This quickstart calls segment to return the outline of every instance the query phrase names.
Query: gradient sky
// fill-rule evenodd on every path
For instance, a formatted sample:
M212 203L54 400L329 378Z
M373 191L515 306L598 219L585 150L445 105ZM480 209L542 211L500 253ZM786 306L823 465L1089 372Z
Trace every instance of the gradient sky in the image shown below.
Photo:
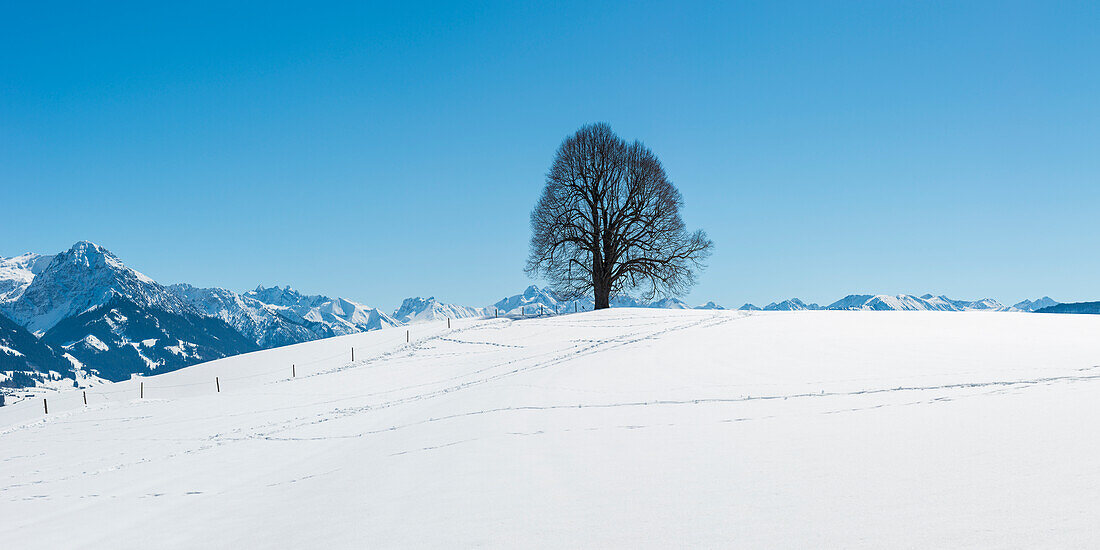
M641 139L657 153L686 200L685 222L708 232L718 247L689 302L758 303L794 296L826 304L848 293L943 293L955 298L992 297L1009 303L1046 294L1063 301L1100 299L1100 3L944 2L779 3L479 4L145 3L107 7L94 3L8 2L0 17L0 256L64 250L77 240L93 240L156 280L244 290L277 283L393 309L405 296L422 295L474 306L489 303L531 284L522 271L529 237L528 218L558 143L585 122L606 121L625 139Z

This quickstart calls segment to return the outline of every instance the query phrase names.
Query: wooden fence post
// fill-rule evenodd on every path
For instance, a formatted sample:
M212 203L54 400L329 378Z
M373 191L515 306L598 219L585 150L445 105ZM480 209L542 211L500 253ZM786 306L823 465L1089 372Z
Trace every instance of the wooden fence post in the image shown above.
M216 379L216 389L217 393L220 393L220 384L219 377L216 376L215 381Z
M143 398L143 382L140 383L139 398Z
M449 317L447 319L447 328L450 329L451 327L451 321Z
M354 362L354 349L352 346L351 351L351 361Z
M296 365L294 364L292 364L292 378L295 377L296 377Z
M85 407L87 404L87 400L86 391L82 391L83 396L83 400Z
M48 406L46 398L43 398L44 414L48 414Z
M410 341L410 332L408 329L406 332L406 343L409 343Z

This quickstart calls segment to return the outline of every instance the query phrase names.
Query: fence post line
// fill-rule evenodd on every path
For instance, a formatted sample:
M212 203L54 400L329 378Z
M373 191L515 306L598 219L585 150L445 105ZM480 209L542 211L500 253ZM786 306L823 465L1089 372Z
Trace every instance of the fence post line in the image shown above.
M48 406L46 398L43 398L44 414L48 414Z
M87 400L86 391L82 391L84 405L86 406L87 404Z
M142 382L140 383L139 398L143 398L143 389L144 383Z
M447 321L447 328L450 329L451 327L451 320L448 316Z
M351 361L354 362L354 347L352 347L351 350Z
M406 332L406 343L409 343L410 341L410 332L408 329Z
M220 393L220 384L219 377L216 376L215 380L216 382L216 389L217 393Z
M292 364L292 378L295 377L296 377L296 365L294 364Z

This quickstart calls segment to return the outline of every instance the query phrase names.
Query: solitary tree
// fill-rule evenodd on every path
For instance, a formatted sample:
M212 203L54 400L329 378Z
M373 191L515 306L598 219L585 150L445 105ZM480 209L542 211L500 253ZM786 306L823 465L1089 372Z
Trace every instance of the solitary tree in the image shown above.
M626 291L638 291L647 300L659 295L681 295L695 283L695 273L714 246L702 230L688 233L681 218L682 196L671 183L656 155L640 142L627 143L613 132L606 123L585 125L561 143L547 176L543 193L531 214L532 238L526 272L544 276L556 291L571 298L593 292L596 310L609 307L610 295Z

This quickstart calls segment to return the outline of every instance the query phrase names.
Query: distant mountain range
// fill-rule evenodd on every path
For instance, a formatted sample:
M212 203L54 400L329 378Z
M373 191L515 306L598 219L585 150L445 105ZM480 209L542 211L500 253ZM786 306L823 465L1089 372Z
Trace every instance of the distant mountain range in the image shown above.
M815 303L808 304L797 298L793 298L780 302L773 302L762 308L751 304L745 304L738 309L750 311L848 310L891 311L1020 311L1031 312L1059 303L1046 296L1035 301L1025 300L1012 306L1006 306L993 299L984 299L975 301L953 300L946 297L929 294L917 296L907 294L893 295L849 295L826 306L821 306Z
M486 315L519 315L562 314L583 311L590 311L595 307L592 297L584 297L573 299L561 295L550 289L541 288L532 284L520 294L507 297L495 303L484 311ZM638 307L668 309L726 309L712 301L700 306L691 306L677 298L664 298L651 303L628 296L611 296L610 307Z
M434 297L424 298L417 297L405 299L401 305L395 312L393 316L399 323L407 324L419 322L432 321L441 319L478 318L486 315L486 308L460 306L439 302Z
M346 299L304 294L287 286L259 287L241 294L222 288L198 288L188 284L163 285L124 264L117 256L94 243L83 241L56 255L25 254L14 258L0 258L0 394L17 388L80 386L170 370L231 355L346 334L440 319L572 313L594 309L591 297L572 299L535 285L484 308L442 303L435 298L408 297L393 314ZM741 310L787 311L829 309L873 310L1018 311L1086 312L1090 304L1059 304L1047 297L1006 307L994 300L958 301L928 294L921 296L851 295L824 307L794 298L760 308L746 303ZM694 307L674 297L648 303L629 296L614 296L611 307L641 307L675 309L725 309L713 302Z
M1044 308L1051 307L1059 304L1060 303L1048 297L1044 297L1034 301L1028 300L1024 300L1012 306L1015 309L1022 311L1034 312Z

